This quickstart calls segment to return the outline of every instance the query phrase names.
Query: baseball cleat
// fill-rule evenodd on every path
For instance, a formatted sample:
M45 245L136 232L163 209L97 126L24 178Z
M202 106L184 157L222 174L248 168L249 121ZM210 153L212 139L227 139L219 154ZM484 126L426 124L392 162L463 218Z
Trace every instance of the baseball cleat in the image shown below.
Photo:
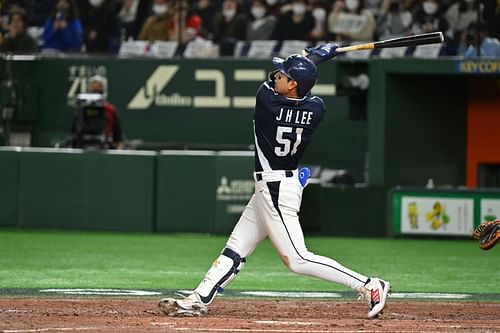
M183 299L166 298L161 300L158 305L160 310L164 313L169 316L176 317L199 317L203 316L207 313L207 309L206 305L202 302L198 294L194 293Z
M386 301L387 297L390 292L391 288L390 283L381 279L377 278L371 278L365 285L362 289L360 293L360 298L368 301L369 307L368 318L374 318L381 314L385 306Z

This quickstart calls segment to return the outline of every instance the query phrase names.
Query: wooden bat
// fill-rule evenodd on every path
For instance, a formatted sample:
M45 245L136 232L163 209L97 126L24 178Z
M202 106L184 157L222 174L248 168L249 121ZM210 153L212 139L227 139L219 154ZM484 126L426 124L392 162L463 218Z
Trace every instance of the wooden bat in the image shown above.
M382 48L409 47L413 46L430 44L441 43L445 40L442 32L433 32L431 33L419 34L410 36L400 37L390 39L381 41L362 44L342 47L337 48L336 51L338 53L354 51L375 49Z

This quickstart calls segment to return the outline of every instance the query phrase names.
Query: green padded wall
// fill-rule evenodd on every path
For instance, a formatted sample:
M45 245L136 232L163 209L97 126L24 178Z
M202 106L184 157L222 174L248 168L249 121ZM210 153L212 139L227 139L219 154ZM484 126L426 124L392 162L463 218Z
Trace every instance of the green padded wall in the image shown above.
M448 76L391 74L387 78L388 90L386 116L386 140L385 183L389 186L399 185L424 186L429 178L433 179L435 184L458 186L465 185L466 147L467 93L465 79L458 77Z
M13 227L17 226L18 216L19 179L19 154L15 148L5 147L0 147L0 226L8 226Z
M213 194L216 200L215 213L215 224L213 232L219 234L229 234L238 221L240 216L254 192L254 182L253 178L254 162L254 156L253 152L221 152L216 154L216 169L215 180L217 185Z
M25 149L19 156L20 169L19 198L19 226L26 227L103 230L153 231L154 160L156 153L146 152L135 152L131 154L124 152L99 153L83 153L78 150L59 150Z
M321 187L314 189L320 192L319 197L321 201L320 208L321 232L326 235L360 237L383 237L387 235L388 231L388 226L387 213L388 209L387 188L375 186L357 188L353 187Z
M200 232L205 233L213 230L215 223L215 167L215 152L207 151L164 151L159 154L157 158L156 220L155 227L156 231L171 232Z

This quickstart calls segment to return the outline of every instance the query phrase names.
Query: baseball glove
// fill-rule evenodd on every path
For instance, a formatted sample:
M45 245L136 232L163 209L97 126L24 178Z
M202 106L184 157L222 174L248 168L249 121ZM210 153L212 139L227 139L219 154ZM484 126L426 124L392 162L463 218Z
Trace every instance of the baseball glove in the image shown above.
M483 250L488 250L495 246L495 244L499 241L500 237L500 220L497 221L481 223L473 232L473 237L480 241L479 247Z

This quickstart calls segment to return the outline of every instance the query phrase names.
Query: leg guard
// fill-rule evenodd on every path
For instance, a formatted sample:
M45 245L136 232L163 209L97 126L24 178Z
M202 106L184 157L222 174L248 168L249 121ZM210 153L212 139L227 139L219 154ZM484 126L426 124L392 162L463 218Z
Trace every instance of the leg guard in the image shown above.
M213 300L218 292L223 292L223 288L233 280L244 265L246 261L245 258L241 258L239 254L228 248L225 248L222 253L214 262L201 283L196 289L195 292L199 295L202 302L206 305L210 304Z

